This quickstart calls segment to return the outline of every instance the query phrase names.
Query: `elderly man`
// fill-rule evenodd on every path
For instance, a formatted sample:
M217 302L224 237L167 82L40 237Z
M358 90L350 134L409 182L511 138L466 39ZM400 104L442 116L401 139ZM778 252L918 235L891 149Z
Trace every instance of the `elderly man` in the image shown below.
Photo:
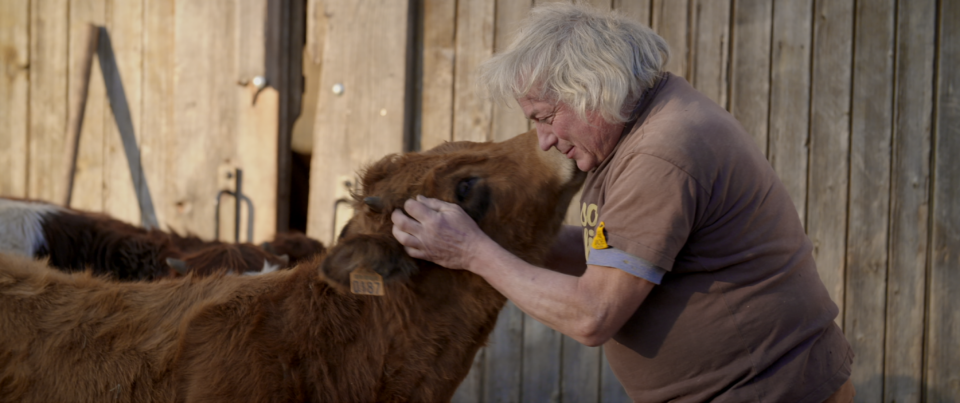
M852 400L854 391L849 381L853 352L834 320L838 312L817 273L810 243L787 191L748 134L730 114L676 76L662 70L670 54L665 41L643 25L617 15L567 3L536 7L509 49L483 64L480 79L495 98L515 98L526 116L535 122L541 148L556 147L588 174L581 198L581 227L565 227L559 236L544 269L516 258L489 239L457 205L419 197L393 213L394 235L412 257L430 260L448 268L469 270L483 277L529 315L588 346L602 345L618 379L634 401L824 402Z

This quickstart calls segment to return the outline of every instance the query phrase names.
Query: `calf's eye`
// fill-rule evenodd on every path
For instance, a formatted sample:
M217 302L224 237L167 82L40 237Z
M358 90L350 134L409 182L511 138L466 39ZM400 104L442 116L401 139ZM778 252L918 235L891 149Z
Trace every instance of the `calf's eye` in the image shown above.
M464 202L467 197L471 192L474 186L480 178L472 177L463 179L457 184L456 193L456 197L459 202Z

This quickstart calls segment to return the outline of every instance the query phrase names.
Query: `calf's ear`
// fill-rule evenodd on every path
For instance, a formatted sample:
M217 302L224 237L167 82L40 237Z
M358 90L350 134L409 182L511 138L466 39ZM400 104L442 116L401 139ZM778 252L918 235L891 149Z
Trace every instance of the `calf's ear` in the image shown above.
M171 268L181 275L186 275L190 270L188 265L184 260L169 257L166 258L166 262L170 268Z
M418 269L414 260L404 250L402 246L391 235L377 234L361 234L350 236L340 240L337 245L331 249L321 265L321 270L326 278L345 287L349 287L350 273L358 269L363 268L371 270L382 276L385 283L408 280Z

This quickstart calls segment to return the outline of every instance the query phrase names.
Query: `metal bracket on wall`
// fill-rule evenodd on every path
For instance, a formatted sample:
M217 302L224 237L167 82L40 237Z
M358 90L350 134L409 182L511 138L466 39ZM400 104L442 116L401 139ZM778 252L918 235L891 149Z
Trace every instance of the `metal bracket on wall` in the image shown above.
M253 202L246 195L242 193L242 169L235 169L235 191L225 189L219 191L216 197L215 214L215 239L219 241L220 223L220 209L222 196L226 194L234 197L235 201L235 211L234 242L240 243L241 211L242 202L246 202L248 209L247 242L253 243L254 217L255 215Z

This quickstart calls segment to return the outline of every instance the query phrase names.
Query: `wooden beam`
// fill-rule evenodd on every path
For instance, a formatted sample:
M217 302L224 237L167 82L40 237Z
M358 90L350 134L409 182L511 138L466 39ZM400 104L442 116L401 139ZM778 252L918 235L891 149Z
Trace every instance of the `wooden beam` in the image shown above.
M456 57L455 39L456 2L444 0L425 0L422 9L422 28L423 32L422 53L423 53L420 128L420 149L426 150L453 139L453 128L454 64Z
M476 67L492 55L494 48L494 34L495 4L494 0L458 1L456 23L456 51L454 84L453 139L458 141L462 140L473 141L491 141L492 103L476 93Z
M0 83L0 139L0 172L5 172L0 178L0 195L14 197L27 197L28 159L28 130L30 123L28 112L30 83L29 79L30 57L30 2L22 1L0 1L0 48L4 49L4 55L0 60L0 69L7 75Z
M109 32L123 88L129 107L131 118L139 149L141 149L142 107L143 26L144 8L143 0L106 0L106 27ZM141 216L137 194L121 139L121 136L111 110L108 106L105 110L103 141L103 210L115 218L136 225L141 225Z
M816 6L817 17L814 23L813 65L811 97L809 189L808 187L806 227L814 248L813 254L818 266L818 271L832 299L841 310L836 322L842 327L844 323L846 248L847 211L850 146L850 122L854 29L854 2L850 0L840 1L817 1Z
M60 151L64 145L67 117L68 81L69 9L67 0L52 1L35 1L30 3L29 95L28 152L28 175L26 197L56 202L62 200L65 187L62 174L64 162Z
M310 210L308 216L308 234L327 245L332 245L334 228L334 203L341 191L344 179L353 180L359 168L390 153L398 153L403 150L406 49L408 28L408 5L406 1L366 1L330 0L323 3L328 29L319 94L310 189ZM338 95L331 91L335 84L341 85L344 91Z
M886 294L887 298L883 373L884 377L884 401L909 402L920 402L922 397L924 314L926 283L927 251L929 246L930 168L931 135L933 108L934 71L936 28L936 0L922 0L899 3L897 21L893 148L892 161L889 258Z
M728 108L728 78L730 38L730 16L731 0L694 0L691 27L692 34L691 65L691 84L697 89L722 107Z
M810 92L811 31L813 23L813 0L797 0L777 3L774 9L771 66L770 124L768 159L785 186L798 212L801 222L805 222L807 186Z
M932 218L932 232L928 295L928 313L924 401L951 401L960 395L960 342L960 311L957 307L957 294L960 289L960 211L960 167L955 158L960 154L960 94L960 72L956 68L960 59L960 3L946 1L940 3L938 48L936 115L933 155Z
M236 47L237 39L237 11L235 2L178 2L175 8L175 47L173 55L175 59L174 108L175 122L173 132L176 140L170 144L176 147L163 151L179 156L172 167L172 188L163 189L176 197L176 208L165 222L178 230L192 233L207 239L214 238L215 199L220 185L219 171L236 165L237 101L246 89L236 84L242 78L238 76ZM233 233L232 220L223 219L222 223L229 223L230 227L223 227L221 233ZM222 213L228 218L233 212L225 209Z
M670 59L666 66L666 70L690 81L691 79L689 66L691 54L689 31L691 0L653 0L651 27L668 42L671 54Z
M858 398L864 401L883 401L884 339L878 335L885 335L885 318L889 237L890 163L893 114L895 29L896 2L892 0L857 1L854 63L850 171L850 203L849 219L852 224L848 231L844 332L857 355L854 361L852 377Z
M146 180L150 186L159 224L164 231L170 226L179 231L184 231L186 223L172 218L185 215L192 207L192 202L177 193L180 180L177 175L183 157L179 151L179 140L176 134L175 111L176 107L175 80L176 55L175 30L176 11L173 3L162 1L145 1L144 14L150 16L143 21L142 110L141 114L140 135L141 162Z
M729 110L753 138L762 152L767 155L769 118L771 47L773 0L734 0L733 29L731 35L730 99Z

